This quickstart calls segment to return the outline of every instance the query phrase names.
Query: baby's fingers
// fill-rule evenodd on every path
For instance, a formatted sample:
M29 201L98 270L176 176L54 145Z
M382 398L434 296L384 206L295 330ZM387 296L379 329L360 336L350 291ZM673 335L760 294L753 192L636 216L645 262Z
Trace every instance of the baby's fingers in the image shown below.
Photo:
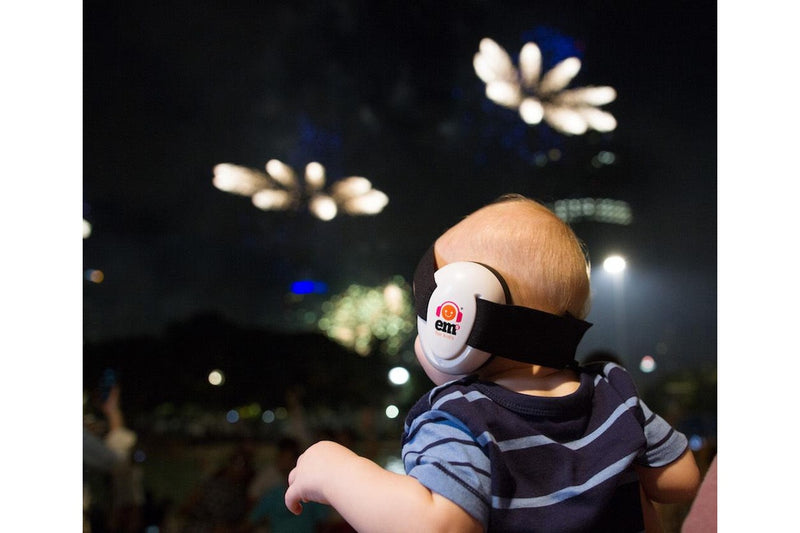
M294 514L297 515L301 514L302 510L302 506L300 502L300 499L295 493L291 486L287 490L285 494L285 504L288 510Z
M289 473L288 480L289 486L285 494L285 505L293 514L298 515L302 512L302 506L300 502L301 499L298 493L297 487L294 483L296 476L296 468Z

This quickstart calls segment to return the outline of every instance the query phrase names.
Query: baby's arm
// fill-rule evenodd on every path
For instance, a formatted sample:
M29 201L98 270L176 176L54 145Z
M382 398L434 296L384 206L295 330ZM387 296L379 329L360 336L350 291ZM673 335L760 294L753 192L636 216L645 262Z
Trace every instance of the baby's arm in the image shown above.
M640 484L640 500L643 513L644 528L645 533L663 533L663 529L659 513L652 501L648 498Z
M391 472L335 443L324 441L315 444L303 453L289 476L289 487L285 496L285 502L288 509L298 515L302 510L302 502L313 501L333 506L351 526L361 533L373 531L386 532L428 531L479 532L484 530L479 522L460 507L446 498L432 492L412 477Z
M636 466L643 490L650 500L661 503L684 503L692 501L700 485L700 474L693 455L688 448L677 460L663 467L654 467Z

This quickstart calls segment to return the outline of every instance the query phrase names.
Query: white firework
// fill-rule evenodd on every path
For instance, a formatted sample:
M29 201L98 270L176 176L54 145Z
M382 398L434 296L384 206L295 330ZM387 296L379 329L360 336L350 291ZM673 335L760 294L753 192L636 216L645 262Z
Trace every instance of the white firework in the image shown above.
M373 215L381 212L388 203L388 197L383 192L373 188L370 180L359 176L352 176L336 181L325 191L326 173L324 166L316 161L306 164L302 186L293 168L277 159L272 159L266 163L265 172L256 169L229 163L215 165L213 183L220 190L234 194L251 197L252 203L261 210L280 210L299 209L305 202L312 214L323 221L332 220L341 211L351 215Z
M483 38L479 45L479 50L474 57L473 64L476 74L486 85L486 96L498 105L517 111L525 122L532 125L538 124L543 120L555 129L569 135L582 135L589 129L605 132L614 130L617 124L616 119L608 112L597 108L616 99L616 90L609 86L593 86L570 89L566 88L580 70L581 64L577 57L566 58L542 75L541 51L535 43L529 42L524 45L519 55L519 69L515 67L507 51L490 38Z

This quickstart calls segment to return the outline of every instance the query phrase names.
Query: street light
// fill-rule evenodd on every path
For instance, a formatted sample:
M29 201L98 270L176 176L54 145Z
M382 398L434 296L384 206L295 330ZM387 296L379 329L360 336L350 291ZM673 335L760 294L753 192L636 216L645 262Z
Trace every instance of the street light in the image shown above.
M605 259L603 263L603 267L605 271L611 274L621 274L625 270L626 266L626 261L623 256L617 255L611 255Z
M618 348L623 358L627 355L627 339L625 309L624 298L624 278L623 274L627 266L627 262L623 256L614 254L607 257L603 262L603 267L606 272L610 274L613 279L615 298L615 317Z

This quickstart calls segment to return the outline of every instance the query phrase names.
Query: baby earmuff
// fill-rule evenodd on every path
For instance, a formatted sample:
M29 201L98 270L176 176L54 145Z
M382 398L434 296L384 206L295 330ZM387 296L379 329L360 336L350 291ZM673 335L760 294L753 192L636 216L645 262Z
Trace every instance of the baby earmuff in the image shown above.
M428 303L426 316L429 320L418 317L418 330L423 353L434 368L449 374L465 374L475 371L489 358L491 354L468 345L467 342L475 321L477 310L477 297L500 303L505 303L505 291L499 279L488 269L479 263L469 262L453 262L436 271L434 277L436 284Z
M505 280L490 266L475 262L452 262L438 270L432 246L421 260L414 274L414 296L420 345L426 358L434 368L442 372L455 375L466 374L476 371L493 355L524 362L557 368L564 368L575 364L575 353L582 336L591 324L568 315L561 316L530 308L513 305Z

